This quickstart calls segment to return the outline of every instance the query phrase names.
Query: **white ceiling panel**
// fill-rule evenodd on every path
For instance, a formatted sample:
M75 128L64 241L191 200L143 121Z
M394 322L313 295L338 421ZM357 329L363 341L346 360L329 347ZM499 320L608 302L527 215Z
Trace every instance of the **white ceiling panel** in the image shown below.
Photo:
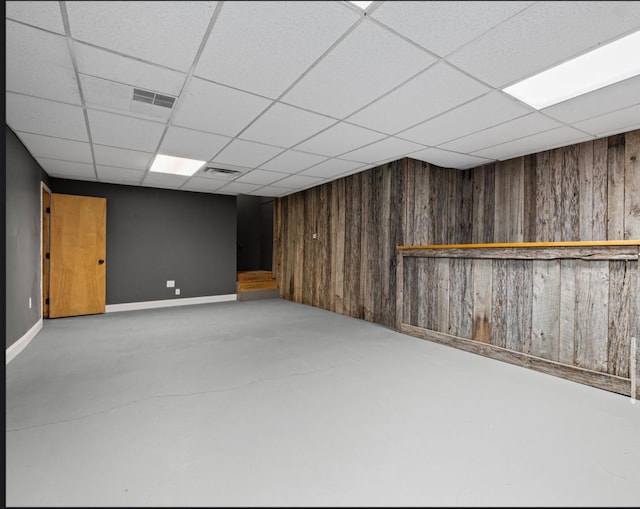
M312 176L326 178L333 178L338 175L363 167L363 164L359 162L350 161L332 158L327 160L299 173L301 175Z
M640 104L614 112L603 115L574 124L576 128L580 129L593 134L599 137L635 129L640 128Z
M66 178L95 181L96 180L94 168L92 164L78 162L66 161L42 158L37 158L38 162L49 175L55 177Z
M78 87L66 40L64 37L10 21L6 21L6 90L15 91L34 96L81 105Z
M333 124L337 121L329 117L313 113L280 103L275 103L246 130L240 135L244 139L286 147L290 147L300 142Z
M331 157L334 157L386 137L385 135L373 131L342 122L334 126L295 147L302 150Z
M145 174L144 171L135 170L108 166L96 165L99 182L116 183L135 185L139 184L142 180Z
M408 157L423 161L446 168L451 168L464 169L482 165L492 160L484 158L470 155L451 152L435 148L429 148L422 151L413 153Z
M205 178L193 177L187 181L180 189L185 190L197 191L202 192L213 192L219 188L225 185L225 181L218 181L211 179Z
M489 147L497 144L497 140L504 142L521 138L562 126L562 124L539 113L531 113L524 116L486 129L444 144L439 146L439 148L454 151L471 153L483 148Z
M640 103L640 75L623 81L561 103L546 108L541 111L563 122L572 123L608 113Z
M366 19L325 57L297 84L283 96L282 101L341 119L379 97L428 66L435 62L435 58L370 21Z
M555 65L560 62L640 27L640 4L634 1L618 2L587 1L578 3L570 1L538 2L477 39L450 57L451 62L493 86L501 87Z
M15 131L21 131L80 141L88 141L87 133L82 108L80 107L32 97L25 96L8 92L6 96L6 122Z
M148 121L95 110L87 110L93 142L98 144L147 152L155 152L165 127L163 124Z
M5 1L5 7L6 17L15 20L45 29L51 31L64 34L65 32L60 9L60 5L58 1Z
M88 75L102 78L144 89L174 96L179 96L186 79L186 74L170 70L159 66L146 63L132 58L128 58L105 50L93 47L80 43L75 43L74 48L79 72Z
M140 170L147 170L153 154L151 153L111 147L94 144L94 154L96 163L101 165Z
M437 145L465 135L529 113L533 110L508 97L504 93L494 91L455 109L400 133L398 137L427 145Z
M279 187L293 189L304 188L322 183L327 180L321 178L308 176L298 175L291 175L273 184L271 187Z
M283 149L267 145L235 139L221 152L213 159L213 163L221 163L232 164L242 166L249 168L255 168L283 151Z
M261 168L264 169L289 173L297 173L311 166L321 162L327 159L326 157L292 150L288 150L262 165Z
M359 18L358 14L335 2L320 1L308 2L277 1L263 2L225 2L195 70L195 74L225 84L274 98L279 96Z
M194 78L178 100L174 107L176 111L172 120L172 124L194 129L198 129L218 134L235 136L250 122L266 108L272 102L267 99L199 79Z
M235 182L231 182L218 189L216 192L225 193L242 194L246 194L255 191L263 186L257 185L245 183Z
M16 134L34 157L38 157L52 159L58 159L76 162L82 162L92 164L91 147L89 143L75 141L46 136L24 133L17 130Z
M408 1L386 1L372 13L371 17L380 21L389 27L438 55L444 56L489 30L535 2L527 1L430 1L426 2Z
M349 122L390 134L396 133L445 111L460 105L491 90L490 88L469 77L445 63L438 63L389 94L348 118Z
M248 194L252 195L268 197L281 197L291 193L292 191L286 188L281 188L266 186L258 189L252 192L248 193Z
M187 71L193 63L195 56L215 8L216 2L116 1L87 1L66 2L71 34L73 38L182 71Z
M251 171L240 177L236 179L236 182L246 183L250 184L259 185L267 185L287 177L290 173L284 173L257 169Z
M360 161L364 163L372 163L384 160L401 158L405 154L425 148L424 146L404 140L391 137L344 154L344 158L355 161Z
M585 134L570 127L564 126L562 127L517 140L498 145L475 152L475 155L488 158L502 160L554 148L565 145L582 142L593 138Z
M232 138L212 134L178 127L170 125L158 151L162 154L208 161L220 151Z
M155 172L150 172L148 171L144 177L142 184L147 186L176 189L186 182L191 177L187 176L177 175Z

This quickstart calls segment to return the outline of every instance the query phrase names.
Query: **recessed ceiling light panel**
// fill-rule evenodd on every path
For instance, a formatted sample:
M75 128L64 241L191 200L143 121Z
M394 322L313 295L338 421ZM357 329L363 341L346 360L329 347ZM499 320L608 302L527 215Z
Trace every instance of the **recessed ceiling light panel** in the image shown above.
M367 7L373 3L373 1L348 1L347 3L353 4L363 10L366 10Z
M201 168L207 161L202 161L158 154L155 158L149 171L154 172L166 173L178 175L191 176Z
M541 109L640 74L640 31L632 34L605 45L517 83L504 89L505 92L537 109Z

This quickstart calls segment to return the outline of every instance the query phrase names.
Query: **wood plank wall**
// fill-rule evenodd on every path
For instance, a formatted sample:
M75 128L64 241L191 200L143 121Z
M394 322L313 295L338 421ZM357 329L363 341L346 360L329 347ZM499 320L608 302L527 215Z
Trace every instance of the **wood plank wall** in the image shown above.
M552 241L640 239L640 129L627 133L538 153L464 171L446 169L407 158L275 200L274 210L274 273L284 298L390 326L395 325L395 245ZM425 280L425 292L434 291L451 282L451 270L471 271L473 264L492 263L486 259L467 263L459 261L453 269L447 264L438 267L436 280L427 282L423 273L418 275ZM519 282L512 278L541 276L542 266L538 272L523 265L522 269L502 278L503 268L496 264L492 279L494 285L504 284L511 288ZM477 336L489 341L489 330L480 322L470 324ZM451 320L451 308L437 311L443 319ZM510 325L492 323L491 338L498 333L496 328ZM472 271L475 278L486 278L486 271ZM550 278L555 268L547 267ZM453 277L453 286L460 283Z

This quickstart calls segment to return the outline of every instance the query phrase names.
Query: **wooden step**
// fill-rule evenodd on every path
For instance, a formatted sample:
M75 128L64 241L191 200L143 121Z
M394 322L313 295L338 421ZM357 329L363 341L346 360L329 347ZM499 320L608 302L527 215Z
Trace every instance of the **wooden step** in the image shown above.
M245 272L241 272L237 273L237 281L241 282L258 281L268 281L273 280L273 276L271 271L249 271Z
M274 280L269 280L265 281L239 281L237 284L237 288L238 292L255 290L264 289L277 289L279 284Z

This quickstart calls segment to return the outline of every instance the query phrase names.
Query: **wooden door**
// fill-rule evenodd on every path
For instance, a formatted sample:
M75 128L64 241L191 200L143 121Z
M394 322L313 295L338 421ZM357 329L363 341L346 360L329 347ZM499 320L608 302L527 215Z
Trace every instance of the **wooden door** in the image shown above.
M105 313L106 275L106 198L100 198L69 195L52 193L51 197L49 311L49 318Z

